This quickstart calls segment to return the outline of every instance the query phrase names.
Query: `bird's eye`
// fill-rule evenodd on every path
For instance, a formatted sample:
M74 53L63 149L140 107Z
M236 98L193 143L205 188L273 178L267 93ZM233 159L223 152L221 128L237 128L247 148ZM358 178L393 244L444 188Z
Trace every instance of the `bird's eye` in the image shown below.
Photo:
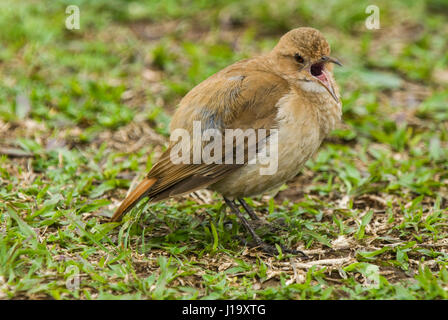
M301 55L297 54L296 55L295 53L294 58L297 62L302 64L303 62L304 64L304 59Z

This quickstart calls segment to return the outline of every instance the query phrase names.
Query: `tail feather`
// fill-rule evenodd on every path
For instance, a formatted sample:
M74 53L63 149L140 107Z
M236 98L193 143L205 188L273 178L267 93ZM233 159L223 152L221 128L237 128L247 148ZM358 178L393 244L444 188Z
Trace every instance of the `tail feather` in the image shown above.
M142 198L146 196L148 192L158 179L154 178L145 178L123 201L119 207L116 211L111 219L112 222L120 220L122 216L135 206Z

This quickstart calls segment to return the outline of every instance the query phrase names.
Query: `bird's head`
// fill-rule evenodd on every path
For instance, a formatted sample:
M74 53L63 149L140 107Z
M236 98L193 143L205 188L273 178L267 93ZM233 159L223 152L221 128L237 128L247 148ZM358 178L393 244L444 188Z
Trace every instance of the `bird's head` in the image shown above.
M276 71L285 79L294 86L298 86L301 90L315 92L328 92L334 99L339 104L339 99L332 74L332 67L331 63L342 65L339 61L334 58L330 57L330 46L322 34L317 30L312 28L302 27L290 31L283 36L270 54L274 63Z

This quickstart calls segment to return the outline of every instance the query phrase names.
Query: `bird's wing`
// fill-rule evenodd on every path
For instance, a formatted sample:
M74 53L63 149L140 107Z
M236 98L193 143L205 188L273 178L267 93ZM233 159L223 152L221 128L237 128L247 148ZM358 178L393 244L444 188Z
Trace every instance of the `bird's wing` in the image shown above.
M222 135L222 141L225 141L226 129L264 129L268 130L276 127L276 118L277 114L276 105L279 99L290 91L287 83L274 74L236 64L219 72L192 89L182 100L171 122L171 132L176 129L184 129L191 135L193 131L193 121L200 121L202 131L209 129L217 129ZM238 139L233 141L233 150L222 150L223 164L212 163L208 164L204 163L174 164L171 158L171 151L176 144L172 143L153 167L144 180L123 202L112 218L113 221L117 220L141 199L147 196L150 200L157 201L172 196L188 193L205 187L218 181L247 163L247 149L255 147L257 151L261 141L257 141L257 146L249 145L250 139L244 139L244 163L225 164L225 159L226 152L232 152L235 158Z

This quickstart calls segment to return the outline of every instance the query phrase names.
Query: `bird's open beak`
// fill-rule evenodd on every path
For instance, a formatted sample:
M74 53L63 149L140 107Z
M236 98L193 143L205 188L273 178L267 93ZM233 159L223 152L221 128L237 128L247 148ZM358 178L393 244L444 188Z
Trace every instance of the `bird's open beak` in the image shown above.
M342 64L336 59L331 57L323 56L320 61L311 65L309 70L311 75L327 90L337 103L339 103L339 99L336 94L328 72L325 68L325 64L330 62L342 66Z
M342 67L343 66L341 62L335 58L326 56L325 55L322 59L323 62L328 63L328 62L332 63L337 64L337 65Z

